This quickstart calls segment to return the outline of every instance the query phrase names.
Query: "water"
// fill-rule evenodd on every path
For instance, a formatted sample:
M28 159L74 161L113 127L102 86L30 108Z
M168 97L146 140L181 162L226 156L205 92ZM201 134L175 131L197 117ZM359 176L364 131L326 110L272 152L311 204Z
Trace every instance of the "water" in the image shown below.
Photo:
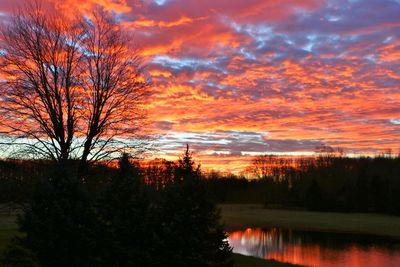
M233 248L233 252L268 259L273 259L278 261L307 266L321 266L325 267L336 266L356 267L361 266L393 267L400 266L400 240L366 235L313 232L309 231L301 231L278 228L262 229L252 229L250 228L243 231L237 231L229 233L229 242Z

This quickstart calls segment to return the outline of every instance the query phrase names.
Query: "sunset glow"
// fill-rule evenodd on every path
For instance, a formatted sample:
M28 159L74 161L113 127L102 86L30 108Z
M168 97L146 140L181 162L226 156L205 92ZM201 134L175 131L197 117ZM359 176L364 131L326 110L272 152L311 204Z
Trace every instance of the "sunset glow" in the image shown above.
M156 140L157 156L175 160L188 142L194 150L195 155L206 169L214 168L227 171L239 171L245 168L251 155L268 153L289 154L311 154L317 146L326 145L342 148L346 153L377 153L390 148L397 152L400 148L400 0L394 0L217 0L146 0L142 1L126 0L48 0L49 4L70 14L75 10L88 13L98 5L109 11L115 12L124 27L133 33L136 45L141 51L146 70L152 81L151 92L147 110L153 133L161 136ZM1 20L5 20L23 1L0 1Z

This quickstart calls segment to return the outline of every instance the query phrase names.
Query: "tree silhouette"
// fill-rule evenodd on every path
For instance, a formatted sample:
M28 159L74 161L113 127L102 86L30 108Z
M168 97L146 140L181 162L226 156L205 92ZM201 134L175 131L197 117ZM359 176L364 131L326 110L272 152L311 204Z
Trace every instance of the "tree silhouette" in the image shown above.
M121 27L110 14L100 10L94 11L91 16L80 16L70 19L55 10L51 16L43 10L38 2L28 4L18 13L13 16L9 23L2 25L1 60L1 70L4 80L0 90L0 115L2 119L1 125L4 130L3 135L11 138L13 146L20 146L40 157L44 157L62 163L72 158L79 159L83 166L87 161L107 158L118 150L142 147L138 137L140 128L143 124L144 116L141 106L148 83L143 74L138 54L132 47L130 37ZM125 142L116 137L124 137Z
M31 250L43 266L57 266L61 267L74 266L101 266L100 245L102 225L98 221L93 200L77 179L69 176L64 176L63 179L57 179L43 182L37 186L32 199L19 219L20 231L24 233L17 243L27 249Z
M119 161L119 171L112 179L106 190L102 194L98 202L100 223L104 229L101 234L105 238L99 241L102 245L103 262L104 266L151 266L152 256L157 245L153 240L152 235L152 227L155 222L149 219L152 215L150 208L151 206L151 201L144 185L141 173L136 165L130 162L130 158L127 154L123 154Z
M226 236L219 221L219 213L215 204L201 177L200 166L196 166L188 145L185 151L177 166L175 183L167 187L162 205L163 245L160 251L162 266L197 266L201 267L210 266L232 266L231 253L231 249L226 239Z

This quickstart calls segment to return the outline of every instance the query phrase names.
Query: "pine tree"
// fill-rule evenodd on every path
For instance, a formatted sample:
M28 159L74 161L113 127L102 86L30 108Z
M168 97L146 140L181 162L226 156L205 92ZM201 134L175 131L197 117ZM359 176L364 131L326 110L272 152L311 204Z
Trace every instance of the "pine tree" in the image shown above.
M218 266L232 266L231 251L225 235L219 222L219 213L215 204L205 186L201 178L200 166L196 167L188 146L183 156L179 161L176 170L175 183L166 189L163 207L163 227L165 244L163 251L164 266L191 266L195 267Z
M46 181L37 186L33 198L26 209L24 213L19 219L20 231L24 233L24 237L20 239L18 243L25 248L30 250L36 255L42 266L51 267L88 266L101 266L100 258L96 241L98 237L98 223L92 200L80 182L77 178L72 178L64 167L58 167L59 172L53 179ZM64 175L60 174L64 171Z
M148 219L150 203L139 169L135 165L131 163L127 154L124 154L119 161L119 170L117 175L113 177L111 183L103 194L99 201L99 216L101 221L105 228L104 231L106 238L103 242L104 248L104 255L108 255L105 260L107 266L121 267L136 266L148 266L151 261L151 254L153 251L151 241L151 231Z

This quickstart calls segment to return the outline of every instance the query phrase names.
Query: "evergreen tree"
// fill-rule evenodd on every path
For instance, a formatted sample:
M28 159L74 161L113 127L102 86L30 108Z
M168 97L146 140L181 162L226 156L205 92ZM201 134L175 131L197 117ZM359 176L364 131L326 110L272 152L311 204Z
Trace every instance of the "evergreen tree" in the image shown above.
M145 189L139 169L131 163L127 154L124 154L119 161L119 172L112 180L109 186L99 200L99 216L102 224L105 228L105 240L103 241L106 266L124 267L131 266L150 266L152 254L154 251L151 241L151 231L148 219L150 205L148 195Z
M98 224L92 200L82 185L77 178L72 178L68 174L69 173L65 166L59 166L56 178L46 181L38 185L34 193L33 198L23 214L19 219L20 230L26 235L17 242L25 248L30 250L36 255L42 266L48 267L95 266L101 266L101 258L98 252L97 240L98 236Z
M143 182L143 178L139 168L130 162L128 155L123 155L119 162L119 170L106 187L99 197L88 194L82 181L77 178L71 178L71 173L66 166L58 166L55 178L42 183L35 191L32 201L19 221L21 231L26 234L9 251L7 265L27 267L37 259L42 267L110 267L126 267L137 266L158 267L171 266L182 267L186 266L201 267L215 266L224 267L232 266L232 253L219 221L219 214L215 203L211 198L201 177L200 166L196 167L188 147L185 153L178 163L174 173L175 182L169 184L162 190L153 190ZM25 255L26 261L16 260L14 255Z
M176 169L175 182L166 189L162 209L163 207L163 233L164 247L159 251L162 253L161 257L164 261L162 266L191 266L195 267L216 266L232 266L231 251L225 235L219 222L219 213L215 204L205 186L201 178L200 166L196 167L188 146L183 156L179 161Z

